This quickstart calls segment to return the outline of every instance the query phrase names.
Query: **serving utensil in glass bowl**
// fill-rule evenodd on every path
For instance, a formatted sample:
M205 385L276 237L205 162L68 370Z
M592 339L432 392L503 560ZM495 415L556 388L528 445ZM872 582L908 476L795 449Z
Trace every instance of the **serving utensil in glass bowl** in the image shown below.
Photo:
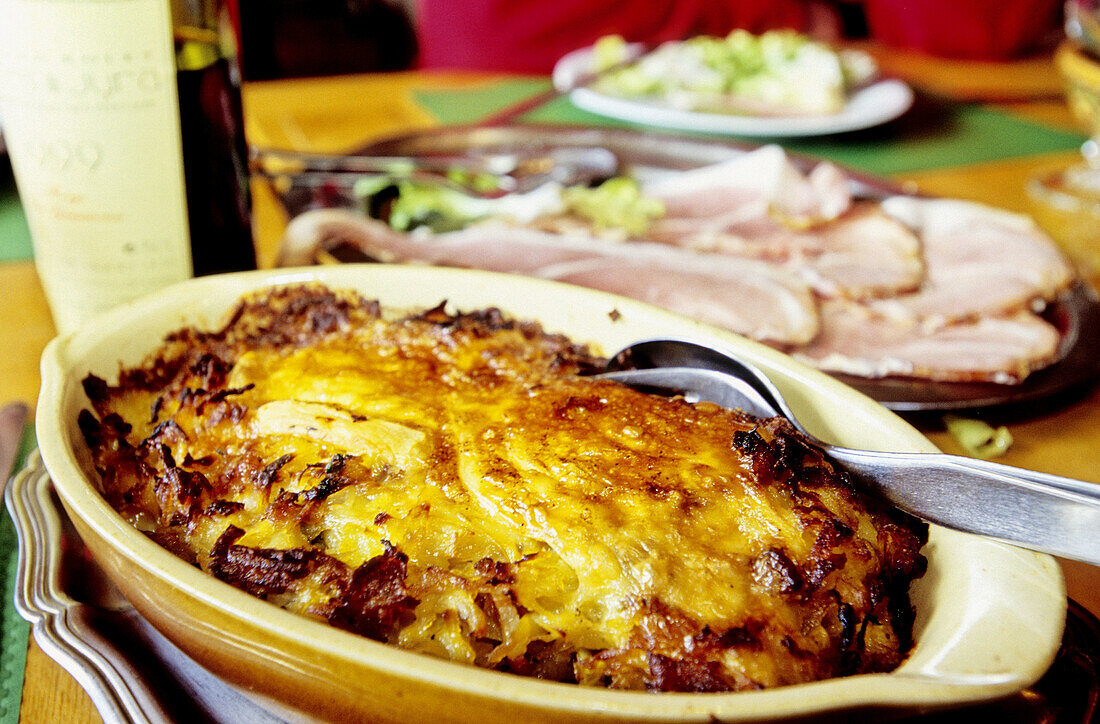
M1086 275L1100 274L1100 2L1096 0L1068 0L1065 5L1065 27L1067 39L1055 52L1054 61L1063 80L1067 103L1071 111L1091 136L1081 147L1081 160L1067 167L1045 171L1029 180L1027 188L1036 217L1064 247Z

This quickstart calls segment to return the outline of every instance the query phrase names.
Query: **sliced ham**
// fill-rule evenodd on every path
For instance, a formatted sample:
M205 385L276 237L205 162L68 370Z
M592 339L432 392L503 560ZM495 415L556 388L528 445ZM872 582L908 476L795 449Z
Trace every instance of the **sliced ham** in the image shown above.
M280 265L289 266L311 263L317 249L334 241L352 243L367 256L380 261L405 263L412 262L444 266L457 266L512 273L530 274L548 265L600 256L599 242L586 239L568 242L563 236L517 227L489 224L438 235L427 233L406 233L395 231L387 224L344 209L317 209L298 215L287 227Z
M642 188L644 194L663 200L669 217L711 218L733 212L747 205L762 205L797 223L812 223L835 218L848 209L852 201L849 180L841 170L828 162L819 164L808 174L803 174L780 146L769 145L726 161L647 182Z
M918 292L874 303L876 311L884 315L920 318L928 326L1040 306L1070 285L1075 272L1055 244L1030 218L965 201L894 197L882 202L884 211L917 231L923 241L926 279Z
M757 199L747 201L742 205L719 214L697 217L675 216L670 213L652 223L647 236L650 240L687 249L741 255L781 263L814 255L822 250L822 239L816 234L803 232L780 223L772 216L767 205Z
M542 277L603 290L646 301L775 345L798 345L810 341L818 331L816 304L809 287L796 276L780 268L752 260L723 255L700 254L652 243L638 242L618 244L585 237L575 237L497 224L484 224L440 235L396 232L383 223L344 209L322 209L302 213L287 226L281 263L285 265L309 263L318 249L342 242L355 244L366 255L384 261L465 267Z
M666 308L702 322L725 328L755 339L779 345L804 344L817 336L818 324L815 303L807 287L781 269L749 260L668 255L661 259L608 256L552 266L538 272L538 276L627 296Z
M875 203L860 203L840 218L822 225L818 231L822 240L820 253L806 261L803 275L822 296L864 299L894 295L918 289L924 279L925 267L920 239L907 228L882 212Z
M913 377L945 381L973 382L982 381L1010 384L1019 382L1031 372L1055 361L1060 335L1054 327L1033 313L1020 311L1004 316L983 317L974 321L951 324L931 330L924 328L917 321L879 316L865 306L845 301L829 301L820 306L821 332L812 343L793 352L793 356L822 370L871 378L891 376Z
M744 256L783 265L801 275L823 296L840 296L859 299L889 296L918 289L923 277L920 243L911 230L870 203L853 204L848 177L833 164L822 163L804 175L779 146L767 146L733 160L689 171L645 184L642 191L663 201L667 213L652 224L647 239L698 251Z
M744 214L734 220L733 214L699 221L681 218L666 218L654 223L651 236L657 241L699 251L744 256L783 265L801 276L822 296L861 299L890 296L916 290L924 278L920 239L903 224L882 212L876 204L865 202L856 205L839 218L805 229L794 228L779 221L767 209L743 207Z
M540 277L581 285L639 299L777 346L823 370L867 377L901 376L948 381L1016 382L1055 359L1059 338L1057 330L1033 313L1071 284L1075 273L1055 245L1029 218L962 201L894 197L881 203L852 201L845 175L826 163L804 176L778 147L766 147L733 160L645 183L643 192L663 199L668 214L653 224L645 241L598 237L585 219L564 214L544 215L521 227L492 221L447 234L398 233L385 224L346 210L314 210L295 218L286 231L281 264L312 264L317 250L351 242L368 256L384 261L468 267Z

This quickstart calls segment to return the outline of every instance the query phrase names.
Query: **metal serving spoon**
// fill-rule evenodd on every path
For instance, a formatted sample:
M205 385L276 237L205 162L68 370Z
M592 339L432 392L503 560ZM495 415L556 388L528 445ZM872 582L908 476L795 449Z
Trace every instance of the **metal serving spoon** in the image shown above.
M565 186L582 185L607 179L621 172L619 158L608 149L595 146L564 146L536 152L503 152L481 155L385 156L321 154L269 149L253 149L251 159L252 169L269 176L292 176L329 178L331 174L393 174L425 179L472 194L478 193L470 186L453 182L449 175L458 168L468 173L485 174L497 179L498 187L491 193L515 193L529 191L545 183L556 182Z
M650 340L631 345L614 356L600 377L667 394L677 392L762 417L782 415L864 486L901 509L933 523L966 532L984 535L1027 548L1100 565L1100 485L986 461L944 454L865 451L824 443L804 429L772 381L749 363L718 350L682 340Z

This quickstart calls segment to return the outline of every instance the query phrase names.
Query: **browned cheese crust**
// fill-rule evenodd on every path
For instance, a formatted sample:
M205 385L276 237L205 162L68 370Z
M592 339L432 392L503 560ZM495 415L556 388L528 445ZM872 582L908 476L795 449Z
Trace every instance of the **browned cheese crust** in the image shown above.
M307 286L271 290L243 300L221 331L178 330L140 367L122 370L114 384L90 375L83 384L93 406L78 419L112 507L163 546L226 582L275 604L379 641L491 669L589 685L668 691L730 691L785 685L896 667L911 647L909 582L924 572L925 525L862 495L783 419L760 420L712 405L650 395L585 376L603 361L567 339L491 310L456 315L439 308L399 318L384 318L380 306L354 294Z

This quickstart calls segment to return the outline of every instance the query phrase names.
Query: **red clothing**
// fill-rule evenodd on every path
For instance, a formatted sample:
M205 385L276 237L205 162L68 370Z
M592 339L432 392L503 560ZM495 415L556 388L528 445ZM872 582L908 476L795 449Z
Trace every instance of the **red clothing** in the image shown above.
M863 0L871 35L876 39L891 45L919 50L936 56L981 59L1004 59L1035 51L1051 40L1052 35L1060 35L1062 0Z
M550 73L555 62L567 52L590 45L603 35L620 34L629 41L652 45L702 34L724 35L736 27L758 33L775 28L808 29L810 18L806 5L799 0L647 0L641 3L618 0L554 0L547 2L524 0L424 0L416 6L421 67L495 70L539 74Z
M1058 33L1062 24L1062 0L864 0L872 36L884 43L946 57L1000 59L1032 52L1051 39L1052 33Z

